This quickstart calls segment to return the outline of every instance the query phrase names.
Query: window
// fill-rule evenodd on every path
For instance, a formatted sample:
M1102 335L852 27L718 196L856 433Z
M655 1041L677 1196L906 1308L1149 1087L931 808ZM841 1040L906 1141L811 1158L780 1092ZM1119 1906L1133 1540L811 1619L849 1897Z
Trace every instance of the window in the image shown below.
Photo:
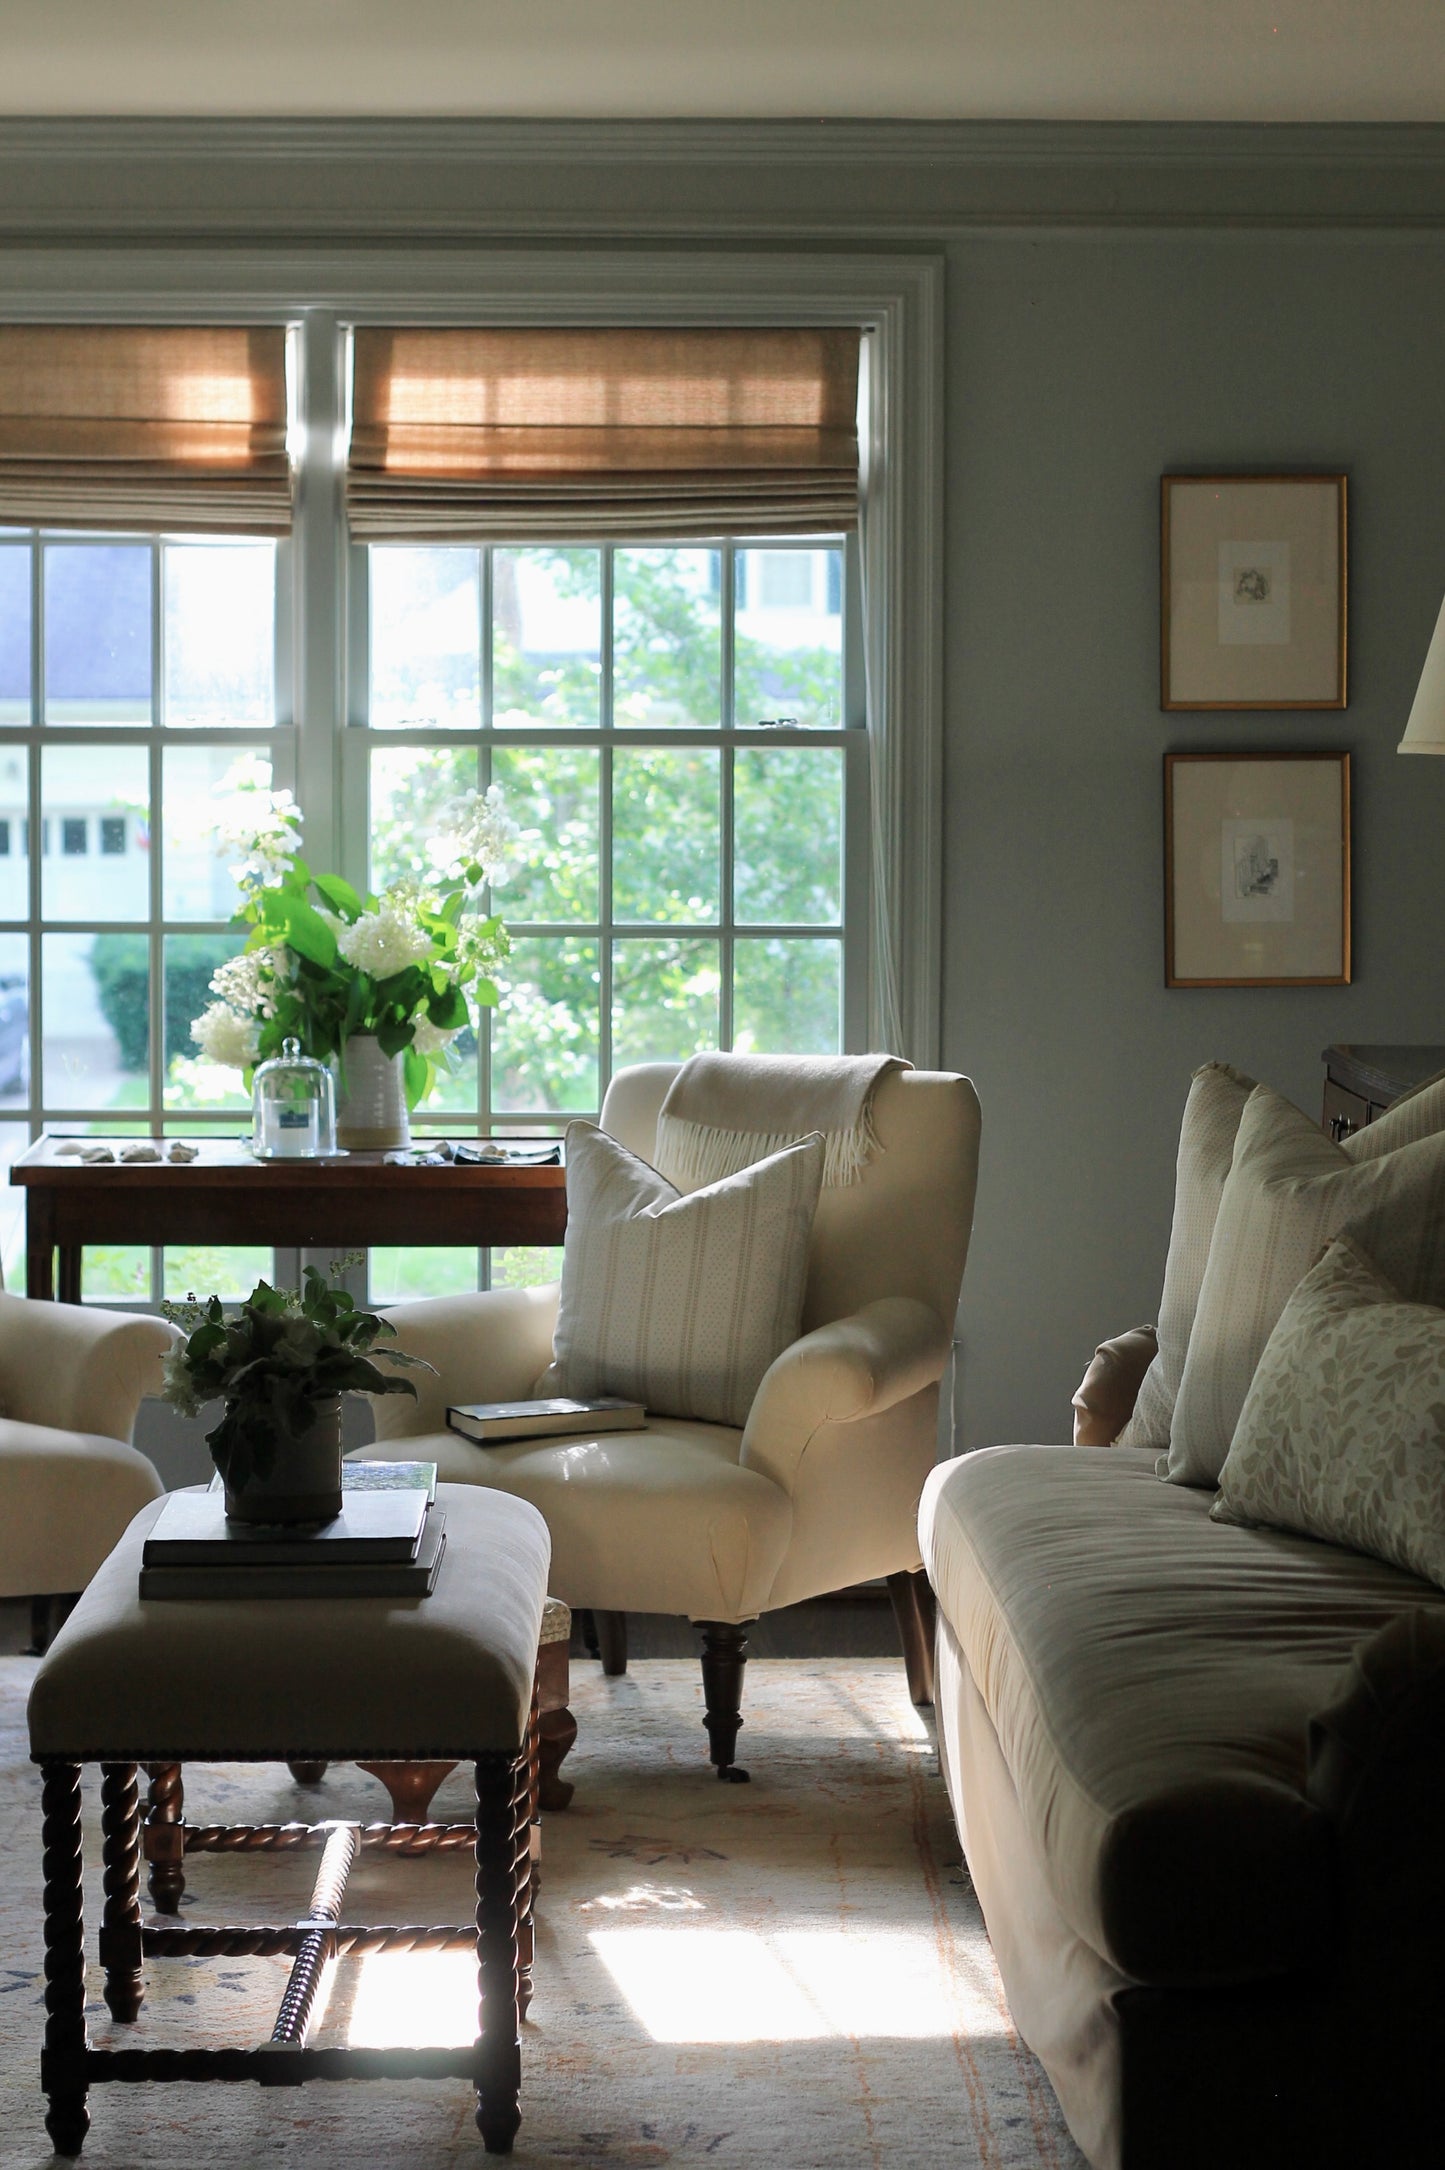
M504 997L414 1119L418 1129L559 1128L575 1113L596 1115L613 1067L708 1045L838 1047L867 1043L868 747L863 726L859 557L852 536L725 534L553 545L539 539L355 544L346 553L346 672L327 714L316 629L292 648L298 598L313 629L324 628L327 545L315 536L339 515L326 485L302 493L296 541L0 525L0 981L17 988L35 1058L0 1074L0 1146L8 1160L42 1124L104 1131L247 1127L239 1080L206 1071L188 1037L216 962L236 946L225 860L214 848L215 805L239 767L299 791L312 861L366 882L418 865L428 819L467 784L503 783L531 847L497 902L515 937ZM241 1287L264 1261L190 1254L87 1258L87 1296L135 1301L194 1285ZM412 1256L412 1290L533 1276L547 1261ZM331 413L314 368L328 334L309 325L296 350L302 411ZM402 1294L401 1261L376 1256L373 1292Z

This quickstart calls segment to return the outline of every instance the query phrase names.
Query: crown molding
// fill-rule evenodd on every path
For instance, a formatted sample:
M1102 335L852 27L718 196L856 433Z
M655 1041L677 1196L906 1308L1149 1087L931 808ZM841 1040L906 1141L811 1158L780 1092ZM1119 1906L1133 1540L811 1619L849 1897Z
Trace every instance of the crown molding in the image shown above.
M1432 228L1445 224L1445 125L833 121L625 121L348 119L72 119L0 119L0 231L6 239L242 243L249 240L516 239L598 236L793 240L831 232L880 241L1000 227Z

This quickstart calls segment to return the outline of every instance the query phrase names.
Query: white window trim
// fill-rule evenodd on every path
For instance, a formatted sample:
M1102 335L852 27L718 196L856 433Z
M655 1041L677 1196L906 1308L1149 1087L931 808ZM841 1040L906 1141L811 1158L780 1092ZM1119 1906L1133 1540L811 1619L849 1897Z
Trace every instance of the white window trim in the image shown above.
M305 320L307 342L337 341L341 323L396 321L568 324L796 323L855 324L869 332L871 461L863 542L869 722L876 806L869 1036L877 1045L894 1037L886 988L896 987L897 1049L922 1066L937 1063L940 1040L942 887L943 265L939 256L681 250L634 252L532 246L514 253L484 249L244 250L203 263L185 251L0 251L0 312L11 321L194 321L212 313L239 321ZM278 723L298 720L301 778L316 806L340 804L341 728L345 720L345 573L338 463L324 473L314 443L292 558L297 593L290 679L278 685ZM307 838L317 864L334 861L340 840L312 821ZM334 439L334 416L320 413L305 420Z

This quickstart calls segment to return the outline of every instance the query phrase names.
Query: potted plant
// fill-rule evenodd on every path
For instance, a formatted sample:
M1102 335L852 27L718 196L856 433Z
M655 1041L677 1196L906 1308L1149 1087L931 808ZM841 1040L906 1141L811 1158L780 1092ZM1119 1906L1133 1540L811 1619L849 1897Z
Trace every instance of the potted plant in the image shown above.
M378 1369L379 1361L431 1370L423 1360L375 1344L396 1331L387 1320L358 1307L350 1294L309 1265L300 1291L275 1288L263 1279L233 1312L227 1313L217 1296L163 1305L164 1313L183 1331L166 1358L163 1397L184 1416L197 1416L206 1402L222 1399L222 1418L206 1436L213 1461L224 1483L227 1516L249 1522L317 1522L333 1518L341 1509L341 1393L416 1394L411 1382Z

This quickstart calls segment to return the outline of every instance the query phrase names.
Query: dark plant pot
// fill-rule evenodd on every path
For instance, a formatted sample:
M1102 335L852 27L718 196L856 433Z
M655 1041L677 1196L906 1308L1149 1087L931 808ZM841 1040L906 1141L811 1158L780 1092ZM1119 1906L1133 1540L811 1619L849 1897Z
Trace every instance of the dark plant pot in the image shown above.
M314 1423L299 1435L279 1436L272 1469L264 1479L254 1474L239 1492L227 1486L225 1496L227 1518L244 1523L285 1524L318 1523L334 1518L341 1510L341 1408L339 1396L317 1405Z

